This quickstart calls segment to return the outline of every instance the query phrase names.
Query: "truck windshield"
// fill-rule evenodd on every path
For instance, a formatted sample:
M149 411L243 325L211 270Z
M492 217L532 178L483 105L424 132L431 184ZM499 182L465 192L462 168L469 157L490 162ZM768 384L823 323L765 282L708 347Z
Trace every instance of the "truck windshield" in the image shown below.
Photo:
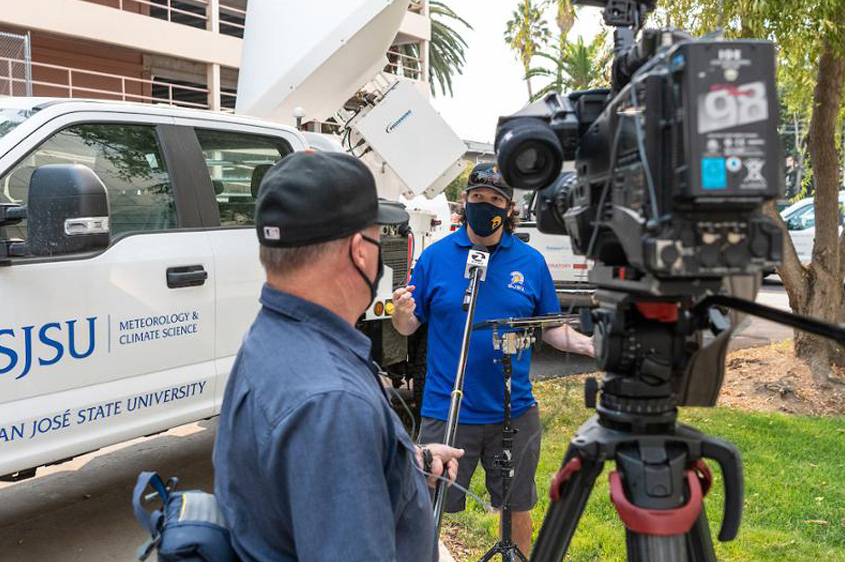
M35 113L31 110L13 109L6 109L0 108L0 138L4 137L7 134L26 119Z

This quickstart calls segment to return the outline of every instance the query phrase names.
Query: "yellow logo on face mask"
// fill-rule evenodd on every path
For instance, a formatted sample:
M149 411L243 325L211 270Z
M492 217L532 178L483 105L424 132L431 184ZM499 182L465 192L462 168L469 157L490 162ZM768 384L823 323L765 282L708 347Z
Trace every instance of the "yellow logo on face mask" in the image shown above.
M491 223L491 225L494 230L499 228L500 227L502 223L502 218L499 216L495 216L497 217L494 217Z

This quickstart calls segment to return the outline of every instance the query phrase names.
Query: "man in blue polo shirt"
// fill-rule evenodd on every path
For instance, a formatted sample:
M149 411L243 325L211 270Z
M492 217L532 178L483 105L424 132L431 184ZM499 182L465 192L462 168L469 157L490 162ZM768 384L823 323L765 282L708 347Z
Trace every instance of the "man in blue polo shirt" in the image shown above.
M480 285L474 321L508 317L525 317L558 313L560 309L552 278L543 256L513 235L514 217L513 190L507 186L495 164L478 164L472 171L463 197L465 226L424 251L417 263L409 286L395 291L393 324L403 335L410 335L423 324L428 323L427 374L422 407L421 442L442 441L456 372L466 315L461 307L467 284L464 273L468 251L476 244L488 247L491 255L485 281ZM502 452L502 428L504 416L503 367L495 362L502 354L493 350L490 331L471 334L462 403L455 446L465 450L458 471L457 483L466 488L480 459L485 471L487 488L494 508L502 504L501 474L494 464L495 457ZM511 489L513 537L522 552L528 554L531 542L530 510L538 500L534 478L539 459L541 428L538 411L529 380L530 352L526 351L518 360L514 357L512 384L512 424L516 431L513 453L515 471ZM559 350L593 356L592 340L565 326L544 331L543 340ZM445 510L449 512L462 511L465 505L465 494L453 487L447 494Z

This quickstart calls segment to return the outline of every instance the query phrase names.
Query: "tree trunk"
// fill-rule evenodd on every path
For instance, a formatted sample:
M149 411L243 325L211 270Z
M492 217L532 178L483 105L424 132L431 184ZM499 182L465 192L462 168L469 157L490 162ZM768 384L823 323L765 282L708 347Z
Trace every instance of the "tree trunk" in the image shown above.
M529 104L533 99L533 94L530 79L528 76L529 68L529 67L526 63L525 68L525 81L527 86L528 94L528 98Z
M796 283L794 272L786 272L790 282L784 281L792 305L797 304L796 312L830 322L843 321L843 273L845 269L840 256L845 254L845 242L838 236L839 212L838 196L839 184L839 171L836 151L837 115L842 103L843 81L845 77L845 57L835 53L831 45L825 42L819 62L812 115L808 137L808 148L814 172L815 189L815 238L811 264L803 276L803 283ZM830 365L834 358L845 357L830 340L804 333L796 333L795 354L807 362L818 382L824 384L829 382L831 374Z
M793 119L795 132L795 146L798 156L797 168L795 180L795 189L794 193L798 195L802 193L803 180L805 161L805 154L806 150L804 146L803 137L799 136L799 128L797 115L793 115Z

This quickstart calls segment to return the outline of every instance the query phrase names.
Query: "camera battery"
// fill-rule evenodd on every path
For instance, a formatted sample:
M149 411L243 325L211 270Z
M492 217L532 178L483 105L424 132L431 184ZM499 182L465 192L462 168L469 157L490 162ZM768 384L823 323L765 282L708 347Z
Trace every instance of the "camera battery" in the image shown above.
M774 77L775 59L774 45L767 41L748 40L744 41L702 41L680 43L670 54L670 63L675 73L675 82L680 88L684 119L684 160L688 165L686 182L680 182L681 197L699 203L716 202L727 199L767 200L780 197L783 191L783 176L777 127L779 111Z

